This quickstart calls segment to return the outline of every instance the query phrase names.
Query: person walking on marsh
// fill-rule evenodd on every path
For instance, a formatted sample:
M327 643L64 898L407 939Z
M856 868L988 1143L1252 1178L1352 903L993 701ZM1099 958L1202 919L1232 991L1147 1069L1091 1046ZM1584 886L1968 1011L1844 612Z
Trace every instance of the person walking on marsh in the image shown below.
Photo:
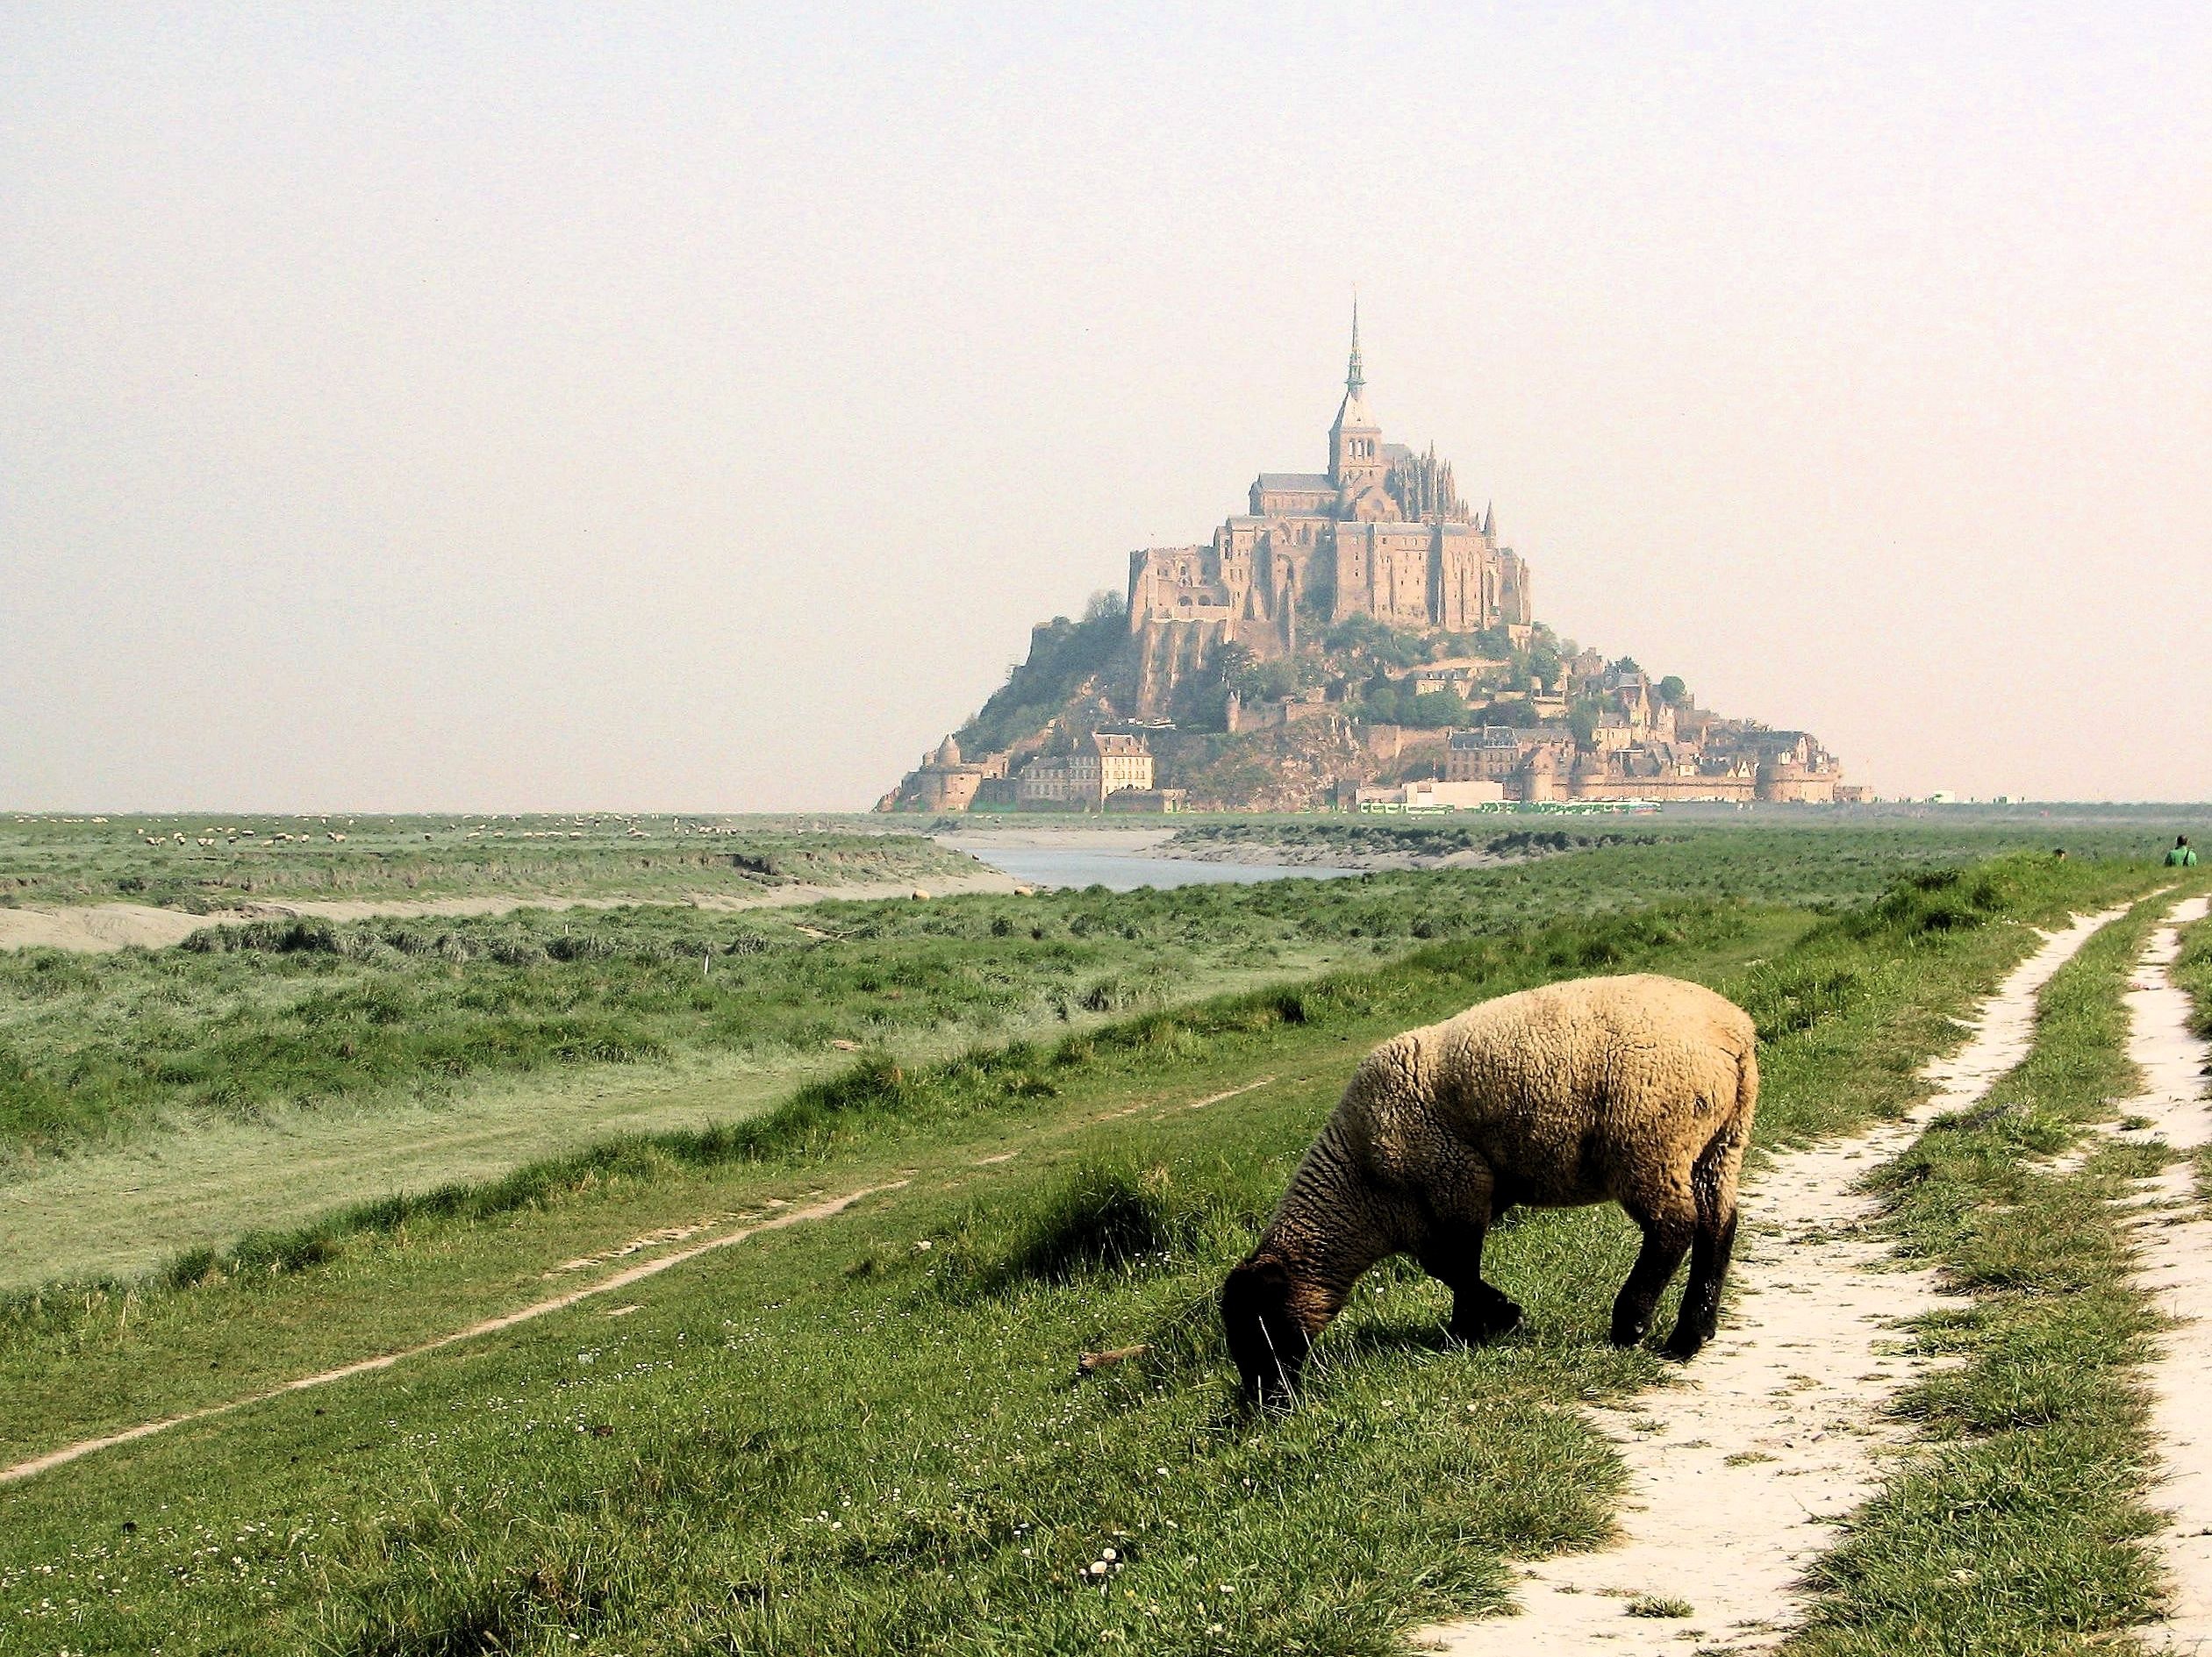
M2178 835L2174 846L2165 855L2164 865L2170 868L2192 868L2197 866L2199 861L2197 853L2190 845L2187 835Z

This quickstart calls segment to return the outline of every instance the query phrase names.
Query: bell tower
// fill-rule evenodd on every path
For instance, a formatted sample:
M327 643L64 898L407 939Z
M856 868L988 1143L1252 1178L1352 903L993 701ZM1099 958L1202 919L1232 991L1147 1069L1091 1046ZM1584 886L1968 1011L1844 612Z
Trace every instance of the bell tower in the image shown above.
M1355 300L1345 396L1330 432L1330 481L1338 487L1340 507L1349 510L1360 497L1381 492L1387 469L1383 455L1382 434L1366 404L1364 391L1365 382L1359 340L1357 307Z

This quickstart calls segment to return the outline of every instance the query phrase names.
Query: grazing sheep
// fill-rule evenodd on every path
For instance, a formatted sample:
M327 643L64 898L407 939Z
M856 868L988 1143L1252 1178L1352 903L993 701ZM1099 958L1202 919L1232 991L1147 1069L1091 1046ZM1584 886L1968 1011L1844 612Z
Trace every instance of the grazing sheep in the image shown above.
M1753 1021L1728 1000L1698 985L1650 974L1566 982L1501 997L1385 1041L1360 1063L1330 1119L1302 1161L1258 1246L1227 1278L1220 1304L1249 1402L1287 1403L1309 1349L1370 1266L1403 1252L1456 1292L1450 1333L1471 1344L1516 1326L1521 1309L1480 1276L1485 1232L1510 1206L1565 1207L1617 1201L1643 1229L1643 1247L1612 1311L1611 1339L1624 1346L1641 1341L1686 1251L1692 1268L1666 1353L1686 1359L1712 1337L1736 1228L1737 1178L1755 1109L1758 1081Z

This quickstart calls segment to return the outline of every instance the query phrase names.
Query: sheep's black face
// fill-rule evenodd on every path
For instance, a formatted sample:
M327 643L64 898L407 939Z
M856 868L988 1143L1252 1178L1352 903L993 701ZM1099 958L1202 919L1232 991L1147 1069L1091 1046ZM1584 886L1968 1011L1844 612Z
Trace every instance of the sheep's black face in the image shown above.
M1241 1375L1243 1397L1248 1406L1282 1408L1290 1405L1312 1339L1290 1307L1292 1276L1279 1260L1248 1260L1231 1271L1221 1291L1221 1304L1228 1345Z

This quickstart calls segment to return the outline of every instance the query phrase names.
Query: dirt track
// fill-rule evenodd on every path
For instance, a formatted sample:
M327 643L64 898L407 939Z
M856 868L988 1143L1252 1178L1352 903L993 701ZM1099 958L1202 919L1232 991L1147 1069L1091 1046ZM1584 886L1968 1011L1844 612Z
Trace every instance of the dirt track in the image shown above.
M1882 1269L1891 1251L1870 1232L1876 1204L1858 1189L1866 1171L1905 1148L1935 1116L1973 1104L2030 1050L2038 990L2094 933L2124 911L2083 919L2047 939L1986 1004L1964 1049L1924 1068L1935 1093L1908 1118L1864 1135L1775 1156L1743 1192L1744 1232L1722 1336L1684 1371L1681 1383L1643 1396L1602 1418L1631 1475L1615 1546L1543 1562L1526 1570L1521 1615L1428 1629L1415 1642L1464 1657L1540 1657L1590 1653L1748 1653L1770 1649L1800 1619L1803 1568L1834 1539L1832 1526L1875 1493L1882 1447L1898 1440L1882 1407L1924 1367L1900 1352L1898 1325L1939 1304L1933 1274Z
M2144 1090L2118 1107L2124 1117L2148 1118L2149 1127L2115 1133L2119 1139L2156 1138L2184 1155L2151 1180L2143 1182L2130 1204L2142 1211L2131 1227L2137 1253L2137 1285L2151 1292L2173 1324L2148 1378L2163 1466L2149 1503L2169 1517L2155 1540L2168 1574L2172 1601L2167 1619L2139 1632L2153 1650L2194 1653L2212 1651L2212 1425L2204 1411L2205 1376L2212 1374L2212 1224L2199 1199L2191 1153L2212 1141L2212 1116L2204 1096L2212 1046L2194 1034L2190 997L2171 982L2168 968L2180 951L2177 928L2206 917L2208 899L2183 902L2153 935L2130 986L2130 1057L2144 1075Z
M905 1184L903 1180L848 1193L711 1237L706 1240L615 1273L579 1288L402 1349L315 1373L229 1401L147 1423L116 1433L70 1444L0 1470L0 1484L18 1482L97 1452L147 1438L183 1425L227 1414L258 1403L392 1367L404 1361L564 1311L583 1301L625 1288L710 1252L739 1244L755 1235L834 1216L865 1198ZM641 1246L651 1246L659 1237L675 1238L672 1232L641 1240Z

